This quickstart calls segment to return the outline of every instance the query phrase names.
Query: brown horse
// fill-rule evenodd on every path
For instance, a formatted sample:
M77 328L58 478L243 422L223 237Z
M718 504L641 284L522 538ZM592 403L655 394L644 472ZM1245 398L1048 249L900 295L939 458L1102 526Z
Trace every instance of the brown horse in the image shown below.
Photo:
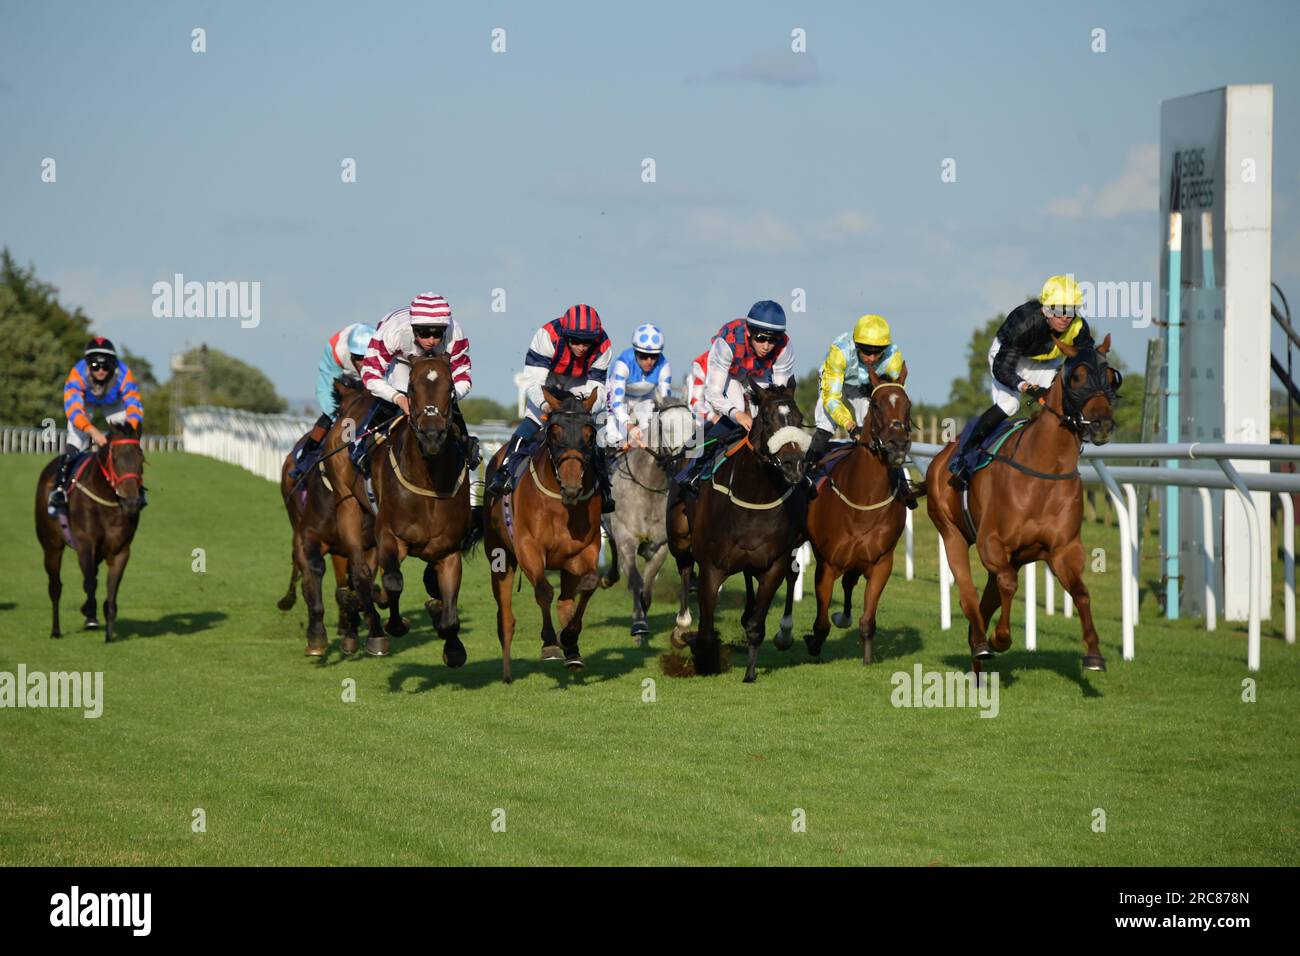
M86 629L98 628L96 592L98 564L106 560L109 570L104 610L106 643L113 640L118 609L117 594L139 520L143 496L142 472L144 460L138 432L133 426L109 424L107 444L97 449L92 458L81 466L68 484L67 526L81 569L86 599L80 608ZM62 589L60 572L63 549L68 545L59 519L47 513L47 500L58 470L58 457L43 468L37 485L35 513L36 533L42 547L52 609L51 637L60 638L59 603Z
M698 566L699 631L691 645L697 674L717 674L720 669L720 641L714 623L719 591L726 578L737 572L750 572L757 581L757 594L747 605L743 623L748 645L748 663L744 682L755 682L758 647L763 642L767 613L779 585L790 577L793 551L803 538L807 506L803 484L809 440L796 399L793 379L786 386L763 388L750 384L749 393L757 408L751 430L709 480L701 484L699 498L692 510L690 552ZM670 535L675 516L670 508Z
M817 615L812 634L804 637L810 654L817 658L831 628L828 612L836 580L844 574L844 622L852 609L852 593L859 577L865 575L868 581L859 630L864 665L872 663L877 607L892 570L895 546L906 524L907 509L894 484L894 470L902 466L911 445L910 401L905 390L907 371L905 364L897 381L882 380L870 365L868 369L872 390L869 410L855 441L844 456L830 466L825 486L809 506L807 531L817 563L815 578Z
M388 601L389 619L385 627L389 635L400 636L408 630L399 610L403 583L400 564L409 553L426 561L425 585L430 597L425 606L440 639L444 641L443 662L452 668L464 665L468 655L459 637L458 597L462 574L462 553L478 540L478 529L471 520L468 450L469 435L461 434L452 417L454 393L450 361L446 354L412 359L409 390L411 417L393 427L384 450L377 450L372 465L372 480L378 512L375 519L376 561ZM367 652L378 657L388 653L388 638L377 629L377 614L366 644ZM374 613L363 596L362 607L369 614Z
M947 470L955 442L942 450L927 469L928 512L941 537L960 592L962 609L969 622L968 639L976 673L980 661L1011 647L1010 612L1018 584L1018 568L1044 558L1078 608L1083 633L1085 670L1105 670L1083 577L1084 552L1079 538L1082 515L1082 484L1077 467L1083 440L1100 445L1109 441L1114 426L1113 406L1121 378L1104 360L1111 344L1109 335L1098 348L1080 348L1056 341L1066 360L1040 403L1043 409L1002 448L992 463L974 475L968 492L970 518L976 528L973 535L963 514L962 493ZM972 542L989 574L982 600L976 595L968 551ZM988 625L1000 599L1001 612L991 647L986 640Z
M320 485L318 491L325 490L321 480L321 468L314 466L306 472L297 483L288 476L297 463L298 450L308 438L304 435L286 457L281 469L280 488L292 529L291 564L291 578L286 592L276 604L281 611L289 611L295 605L301 570L296 556L299 543L300 529L305 518L307 502L310 495L309 483ZM334 539L334 532L326 527L322 536L322 553L331 555L336 586L335 595L339 611L338 635L342 638L350 638L351 646L355 649L360 618L358 612L359 603L351 589L347 560L344 554L330 554L329 541ZM340 413L359 394L341 378L335 381L335 394L338 399ZM332 523L333 507L317 509L316 514ZM310 656L318 656L324 653L324 645L314 648L309 644L305 652ZM325 497L332 502L332 496L327 493Z
M529 460L526 477L521 477L509 497L509 522L506 515L507 498L495 497L487 508L484 540L491 567L493 590L498 607L497 628L502 650L503 682L511 683L511 648L516 620L511 605L511 589L519 566L533 587L534 597L542 611L542 661L563 659L570 671L585 667L578 645L585 609L598 583L597 563L601 538L601 502L592 459L595 452L596 428L591 411L598 395L595 390L584 400L565 391L542 390L549 412L545 424L545 439ZM550 609L555 590L545 577L548 570L561 571L560 594L556 609L562 627L558 643ZM501 448L491 461L488 474L499 465L508 448Z

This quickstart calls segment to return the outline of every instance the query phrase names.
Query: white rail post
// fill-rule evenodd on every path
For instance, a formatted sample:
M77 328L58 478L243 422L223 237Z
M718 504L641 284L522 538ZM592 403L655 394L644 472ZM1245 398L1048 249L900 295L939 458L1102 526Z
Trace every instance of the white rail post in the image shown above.
M1063 588L1063 617L1072 619L1074 606L1072 596L1068 591Z
M914 536L913 513L909 508L906 515L905 522L905 580L914 580Z
M798 567L795 583L794 596L795 601L802 601L804 588L805 571L812 558L811 546L809 542L804 542L794 551L794 557Z
M1284 559L1284 623L1286 644L1296 644L1295 575L1295 547L1294 540L1295 520L1293 503L1291 493L1280 493L1283 516L1283 527L1282 544Z
M951 606L950 583L951 573L942 536L939 535L938 542L939 581L940 601L940 619L941 629L945 631L951 629Z
M1130 602L1135 627L1140 619L1140 548L1136 490L1133 484L1126 483L1122 486L1125 494L1128 509L1132 551L1130 584L1132 589Z
M1257 672L1260 668L1260 551L1261 529L1259 525L1259 517L1250 494L1239 474L1228 459L1218 459L1218 464L1239 495L1247 514L1250 550L1248 640L1248 670Z
M1119 526L1121 559L1121 590L1123 659L1129 661L1135 658L1134 622L1131 604L1133 590L1130 584L1132 555L1131 536L1129 524L1129 516L1124 497L1104 461L1095 458L1093 464L1107 491L1116 511Z
M1044 565L1044 588L1045 594L1044 601L1046 614L1049 616L1055 616L1055 596L1054 577L1052 573L1050 565L1045 560Z
M1024 566L1025 572L1025 650L1036 651L1036 620L1037 600L1036 596L1037 562L1032 562Z
M1210 489L1202 487L1198 489L1202 508L1202 537L1205 619L1205 629L1209 632L1216 631L1217 619L1216 579L1214 559L1213 508Z

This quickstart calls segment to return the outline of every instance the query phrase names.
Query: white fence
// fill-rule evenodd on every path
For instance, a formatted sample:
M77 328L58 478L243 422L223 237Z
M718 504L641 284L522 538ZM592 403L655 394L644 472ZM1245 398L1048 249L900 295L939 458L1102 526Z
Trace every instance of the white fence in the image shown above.
M1239 474L1231 460L1293 461L1300 458L1300 446L1252 444L1115 444L1084 449L1080 471L1083 482L1104 485L1116 508L1120 537L1123 659L1135 658L1135 634L1139 604L1137 485L1198 487L1205 512L1206 629L1215 630L1214 555L1208 489L1229 489L1237 492L1248 516L1251 542L1247 664L1250 671L1260 670L1260 556L1270 557L1265 546L1268 524L1257 512L1250 491L1279 494L1283 513L1282 549L1284 557L1283 608L1285 641L1295 644L1295 582L1293 493L1300 493L1300 475L1263 473ZM1109 467L1103 458L1126 460L1214 460L1223 474L1205 470L1152 467ZM1028 650L1036 649L1036 565L1025 566L1025 643ZM941 539L939 543L940 621L943 630L951 627L951 587L953 580ZM928 463L944 446L914 442L911 450L916 461ZM1054 595L1052 574L1045 567L1047 611L1053 613ZM910 527L907 542L908 564L913 553ZM1064 613L1069 616L1072 606L1067 594Z
M63 452L66 446L66 428L53 429L1 426L0 431L0 453L56 455ZM146 434L141 437L141 445L144 452L162 452L182 450L182 439L180 435L164 436Z

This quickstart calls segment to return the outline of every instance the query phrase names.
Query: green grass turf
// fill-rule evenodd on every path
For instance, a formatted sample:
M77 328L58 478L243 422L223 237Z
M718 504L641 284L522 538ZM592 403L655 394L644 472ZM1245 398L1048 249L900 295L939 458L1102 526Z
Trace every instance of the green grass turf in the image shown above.
M1108 549L1109 573L1089 574L1109 673L1082 675L1078 621L1039 614L1039 651L1022 650L1023 601L1016 603L1013 650L998 659L1000 714L988 720L969 709L897 709L890 704L893 672L967 668L964 629L939 630L934 536L922 509L918 514L917 581L903 580L901 553L883 601L875 667L863 669L854 635L834 630L822 665L809 664L801 641L784 655L765 643L757 685L743 685L739 667L717 678L673 679L659 672L673 613L669 599L652 608L653 643L634 649L627 634L629 604L623 587L594 596L582 642L589 669L578 677L538 661L538 610L522 593L513 686L503 686L485 558L469 561L462 597L469 665L449 671L423 610L408 600L416 626L386 660L303 657L305 611L275 609L288 579L289 530L275 486L228 465L182 454L156 454L146 466L151 497L122 587L119 643L78 629L81 593L74 559L64 555L63 640L51 641L45 582L32 524L32 494L42 458L1 458L0 670L104 671L106 702L99 720L68 710L0 710L0 864L53 864L1296 864L1300 650L1280 641L1281 619L1266 623L1257 703L1243 703L1245 627L1159 621L1152 588L1145 589L1135 662L1121 661L1116 531L1089 524L1085 544ZM740 634L733 582L723 635ZM809 629L815 606L796 604L796 633ZM420 564L406 563L408 596L420 589ZM191 571L193 548L206 549L206 574ZM206 811L206 833L191 831L195 807ZM806 812L806 833L791 832L796 807ZM1094 807L1106 811L1106 832L1093 832ZM346 678L356 680L356 703L341 700ZM642 702L645 679L656 680L657 701ZM494 809L505 809L505 833L491 829ZM667 599L676 584L666 574L659 591Z

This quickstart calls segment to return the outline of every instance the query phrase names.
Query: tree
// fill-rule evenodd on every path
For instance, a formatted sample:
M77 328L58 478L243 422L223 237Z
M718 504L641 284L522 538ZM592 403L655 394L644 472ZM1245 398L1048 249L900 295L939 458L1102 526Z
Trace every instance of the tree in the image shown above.
M488 420L497 420L512 423L519 421L515 407L508 406L486 397L470 397L458 404L467 423L478 424Z

